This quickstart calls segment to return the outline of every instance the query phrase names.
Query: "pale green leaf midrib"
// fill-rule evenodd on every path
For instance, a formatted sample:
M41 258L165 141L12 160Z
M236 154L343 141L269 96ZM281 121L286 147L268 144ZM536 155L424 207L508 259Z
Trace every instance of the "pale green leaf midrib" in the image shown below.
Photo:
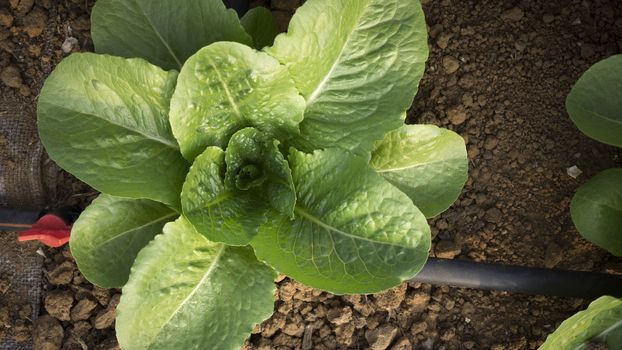
M389 168L374 168L377 173L381 173L397 171L412 169L423 167L430 165L441 163L446 163L448 162L461 160L461 158L449 158L431 161L422 163L418 163L401 167Z
M620 327L622 327L622 319L620 319L597 335L594 336L593 339L597 339L603 341L605 341L608 334Z
M200 288L207 280L213 272L217 267L224 252L227 247L225 244L221 244L221 246L209 267L197 284L188 295L162 324L158 330L154 335L151 342L148 344L153 344L153 342L170 322L179 312L184 305L194 296ZM209 242L205 237L201 236L201 239L205 241L205 242Z
M122 124L113 122L111 120L98 115L91 112L86 112L76 109L71 109L52 103L48 101L43 102L43 103L64 111L76 113L93 117L101 120L110 124L129 131L135 133L155 142L162 144L179 152L179 146L175 143L169 140L163 138L148 134L142 130L134 129Z
M579 109L584 112L587 113L593 114L593 115L602 119L613 123L622 126L622 120L615 119L605 116L598 112L592 109L588 109L587 105L586 107L585 107L578 102L574 101L570 103L572 103L575 108Z
M359 27L359 22L366 12L369 5L369 1L367 1L367 5L364 5L365 9L362 10L359 15L354 22L357 24L353 26L351 31L349 32L339 53L331 67L322 80L310 95L307 99L307 103L306 110L309 110L314 103L323 91L324 88L331 78L335 70L341 62L341 59L347 48L350 40Z
M199 207L189 210L189 213L193 213L199 211L203 209L209 209L216 205L217 205L227 200L234 198L234 194L230 191L226 191L226 190L216 196L212 199L208 201L203 205Z
M175 213L171 213L164 216L159 217L156 219L148 222L144 224L125 231L102 242L93 247L98 249L103 247L128 234L139 230L149 226L176 216L180 214Z
M244 121L245 118L243 116L229 89L229 87L221 74L219 70L213 61L210 57L206 57L210 64L214 70L220 82L224 89L226 95L237 116L240 120Z
M140 5L137 1L135 1L136 5L140 9L141 13L145 18L155 34L165 47L169 53L175 61L180 69L181 69L183 65L181 61L173 51L172 49L164 39L154 25L143 8Z
M593 199L593 196L578 194L576 196L581 199L592 204L608 208L617 212L618 212L622 213L622 207L616 207L609 203L600 202L596 200Z
M398 244L394 242L388 242L376 240L371 239L367 237L358 236L350 233L345 232L325 223L315 216L299 205L296 205L294 212L302 217L307 220L325 229L330 232L333 232L353 239L365 241L370 243L386 245L395 246L411 250L416 250L416 247L403 245L404 244Z

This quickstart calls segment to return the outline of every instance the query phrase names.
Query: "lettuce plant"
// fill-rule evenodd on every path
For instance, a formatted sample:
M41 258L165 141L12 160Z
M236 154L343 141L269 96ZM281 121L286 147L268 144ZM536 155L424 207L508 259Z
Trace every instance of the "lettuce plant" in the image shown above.
M444 211L457 197L467 177L466 148L460 135L431 125L403 125L403 118L415 95L428 55L426 26L421 6L417 0L309 0L294 14L288 32L277 36L269 11L255 9L240 20L218 0L98 0L92 15L92 32L97 54L74 54L61 62L43 85L38 104L39 134L50 156L66 170L103 193L84 211L73 227L70 248L81 271L95 285L124 288L117 312L117 335L123 349L239 348L253 326L272 314L275 270L308 285L335 293L371 293L390 288L414 276L425 263L430 245L430 231L426 219Z
M567 110L572 120L579 129L588 136L598 141L622 148L622 55L614 55L595 64L582 75L573 88L567 98L566 103ZM580 187L571 202L571 217L579 233L585 238L615 255L622 257L622 168L613 168L601 172Z
M596 63L581 76L566 99L566 107L571 119L582 132L593 139L622 148L622 55L617 55ZM622 179L622 168L613 168L601 172L580 187L571 202L571 217L578 231L584 238L618 256L622 256ZM619 349L622 342L622 300L609 296L603 296L590 304L586 310L579 312L566 320L549 336L539 350Z
M557 328L555 332L548 336L546 340L538 350L577 350L606 349L613 350L618 349L622 343L622 300L609 296L604 296L590 303L587 309L579 312L566 320Z

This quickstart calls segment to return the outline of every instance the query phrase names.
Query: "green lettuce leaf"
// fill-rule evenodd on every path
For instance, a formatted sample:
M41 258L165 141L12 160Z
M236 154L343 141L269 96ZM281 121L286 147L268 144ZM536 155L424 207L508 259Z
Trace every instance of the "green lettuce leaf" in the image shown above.
M468 159L464 139L459 135L449 130L440 128L433 125L405 125L400 128L386 134L383 140L376 142L370 165L388 181L394 185L411 198L416 206L429 218L437 215L446 210L458 197L468 177Z
M304 100L298 93L286 69L270 56L240 44L228 42L221 42L205 47L187 61L180 73L177 86L171 102L170 119L173 132L179 142L182 153L188 160L192 160L208 146L217 146L223 149L227 147L228 140L237 131L245 127L252 126L278 139L283 140L299 132L298 125L303 118Z
M304 120L301 124L301 137L295 140L296 147L305 150L332 147L339 147L362 153L370 151L373 142L381 138L386 132L399 127L403 122L401 115L411 105L424 70L428 54L427 33L424 15L419 1L387 0L310 0L299 8L291 20L288 33L277 36L274 46L265 50L288 68L298 88L307 101Z
M295 191L291 173L288 163L278 149L279 141L268 138L256 129L252 128L245 128L233 135L227 149L225 158L227 167L225 182L229 187L235 187L240 190L246 190L250 191L258 187L265 190L263 194L270 203L274 209L286 215L293 216L296 199Z
M622 148L622 54L612 56L595 64L584 73L572 89L566 100L566 108L573 122L586 135L601 142Z
M168 107L177 77L176 72L166 72L141 59L129 59L85 53L71 55L63 60L46 80L39 97L37 110L39 135L50 157L61 167L101 192L123 197L153 199L179 209L179 193L189 166L180 154L179 147L172 134L168 120Z
M603 171L595 176L579 188L572 200L570 210L572 219L578 231L584 238L618 256L622 256L622 168L614 168Z
M185 219L181 218L164 226L164 234L158 236L139 253L117 309L116 329L120 346L124 349L203 349L207 346L214 349L239 349L254 326L272 315L275 271L256 260L251 247L233 247L211 242L195 231Z
M539 350L585 350L596 349L596 344L606 344L610 350L620 349L622 342L622 300L609 296L603 296L590 304L586 310L579 312L566 320L559 326L555 332L548 336L544 344L540 346Z
M241 22L246 31L250 34L253 39L253 47L259 50L267 46L273 45L274 39L279 33L278 27L273 15L272 15L271 11L264 7L259 6L250 10L241 18Z
M165 69L174 69L179 70L187 59L203 47L218 41L233 41L250 45L252 40L242 27L235 11L226 9L222 0L110 0L98 0L93 8L91 19L92 26L91 30L96 52L129 58L134 57L143 58Z
M209 147L201 155L196 158L189 172L181 194L182 207L184 215L197 231L212 241L241 246L247 244L256 233L258 227L266 221L266 213L269 208L263 196L251 191L242 191L233 186L225 186L224 177L226 167L224 151L216 147Z
M74 224L71 232L70 245L71 251L82 274L92 283L105 288L111 288L122 287L127 281L130 273L130 269L138 253L153 237L161 232L165 224L180 215L159 202L142 199L132 199L122 198L101 194L83 211L78 219Z
M409 198L368 167L366 159L351 155L340 149L329 149L308 154L292 150L289 159L298 199L295 211L295 219L273 212L265 225L261 226L257 235L251 242L259 259L297 280L310 286L338 294L349 293L373 293L392 287L414 276L423 266L427 258L430 245L430 229L423 214L414 206Z

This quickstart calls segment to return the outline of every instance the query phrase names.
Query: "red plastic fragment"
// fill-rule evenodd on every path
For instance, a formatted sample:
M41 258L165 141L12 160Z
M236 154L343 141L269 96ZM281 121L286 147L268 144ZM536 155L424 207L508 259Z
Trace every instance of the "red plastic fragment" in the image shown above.
M19 241L24 241L37 240L49 247L59 247L65 244L69 241L72 225L67 225L63 219L53 214L46 214L40 218L32 225L31 229L20 232L18 238Z

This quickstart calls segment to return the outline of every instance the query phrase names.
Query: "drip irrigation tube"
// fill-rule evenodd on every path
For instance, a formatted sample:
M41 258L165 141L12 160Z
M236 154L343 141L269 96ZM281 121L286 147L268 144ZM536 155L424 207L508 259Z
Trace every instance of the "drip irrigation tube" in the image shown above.
M622 297L622 275L540 268L535 268L475 262L470 261L430 258L422 270L412 280L418 282L436 285L446 285L484 290L495 290L526 294L594 299L604 295ZM20 231L28 229L42 214L38 212L14 210L0 208L0 230L13 231ZM48 212L61 218L68 224L74 221L78 214L65 209Z
M604 295L622 297L622 275L540 268L535 268L475 262L460 260L454 260L430 258L420 273L412 279L416 282L486 290L496 290L527 294L585 298L586 299L594 299Z

